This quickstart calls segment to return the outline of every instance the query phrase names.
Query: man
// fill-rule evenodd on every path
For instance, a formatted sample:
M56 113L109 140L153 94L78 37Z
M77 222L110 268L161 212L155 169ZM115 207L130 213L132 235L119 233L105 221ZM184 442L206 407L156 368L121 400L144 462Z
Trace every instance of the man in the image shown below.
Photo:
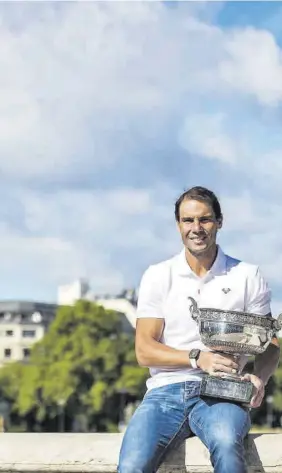
M136 334L136 354L139 364L150 368L150 378L147 382L148 391L132 418L126 431L121 449L118 469L119 473L152 473L156 471L169 451L175 448L192 434L198 436L209 450L215 473L246 473L246 466L244 456L243 440L250 428L249 409L238 404L213 398L199 398L201 376L205 373L234 373L238 371L240 362L230 355L217 354L207 349L201 342L198 327L190 315L188 297L192 296L197 302L199 307L212 307L221 309L243 311L270 316L270 291L257 266L245 263L225 255L216 243L217 233L222 226L223 217L218 199L210 190L196 186L181 195L175 205L175 217L182 239L184 248L180 255L158 264L149 267L142 278L139 293ZM255 388L250 407L260 407L264 394L264 387L277 366L279 355L278 339L274 338L264 353L256 357L253 374L243 376L252 382Z

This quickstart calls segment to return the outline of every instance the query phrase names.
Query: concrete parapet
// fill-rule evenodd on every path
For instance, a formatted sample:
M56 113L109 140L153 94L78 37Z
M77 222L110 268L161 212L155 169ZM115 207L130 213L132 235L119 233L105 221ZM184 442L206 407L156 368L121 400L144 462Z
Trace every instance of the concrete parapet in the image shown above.
M76 472L111 473L116 471L118 456L123 434L75 433L3 433L0 437L0 471L5 472L63 472L67 473ZM251 434L246 441L246 454L250 473L264 472L269 473L282 473L282 434ZM160 469L160 473L209 473L213 471L210 463L208 451L198 438L189 439L177 450L170 455Z

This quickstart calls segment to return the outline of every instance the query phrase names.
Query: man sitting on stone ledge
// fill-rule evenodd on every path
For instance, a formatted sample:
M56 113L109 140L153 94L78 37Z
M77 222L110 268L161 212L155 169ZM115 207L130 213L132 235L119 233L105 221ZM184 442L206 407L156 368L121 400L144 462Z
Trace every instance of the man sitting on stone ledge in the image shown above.
M270 315L270 291L257 266L240 261L225 255L216 242L217 232L222 226L223 217L218 199L209 189L196 186L181 195L175 205L175 218L185 247L182 252L169 260L150 266L144 274L140 285L137 314L136 341L136 354L139 365L149 367L151 376L147 382L147 391L143 400L134 414L126 430L121 448L118 469L118 473L155 473L168 452L176 448L191 435L197 435L208 448L215 473L246 473L243 440L250 428L249 408L238 403L210 397L200 397L200 384L203 374L236 373L240 368L238 359L229 355L215 353L206 348L201 341L198 326L190 315L188 296L193 297L201 307L210 307L227 310L243 311L260 315ZM265 386L276 367L279 359L279 343L274 337L266 351L255 358L254 374L246 374L244 378L252 382L255 390L249 407L258 408L263 400Z

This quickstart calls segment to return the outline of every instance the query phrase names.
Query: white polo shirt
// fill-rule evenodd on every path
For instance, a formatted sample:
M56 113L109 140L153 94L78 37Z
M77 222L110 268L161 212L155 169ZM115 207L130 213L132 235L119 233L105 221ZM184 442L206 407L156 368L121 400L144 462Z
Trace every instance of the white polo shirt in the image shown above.
M233 258L224 254L219 246L217 257L212 267L203 278L198 277L191 269L186 260L185 250L173 258L151 266L145 272L140 283L137 311L137 318L159 318L164 319L164 329L160 342L179 350L190 350L194 348L209 351L201 341L197 323L191 318L189 296L193 297L197 302L199 308L214 308L228 310L242 311L262 315L266 315L271 311L270 306L271 293L267 284L260 272L259 267ZM154 367L149 367L151 377L147 380L147 388L150 389L172 383L184 381L193 381L200 380L203 374L200 369L184 368L175 369L171 367Z

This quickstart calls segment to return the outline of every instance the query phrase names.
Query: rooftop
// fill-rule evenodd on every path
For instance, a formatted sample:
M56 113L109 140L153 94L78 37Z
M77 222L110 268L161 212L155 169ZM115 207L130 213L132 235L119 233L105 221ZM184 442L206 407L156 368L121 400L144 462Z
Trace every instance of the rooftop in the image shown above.
M34 311L53 312L57 310L58 305L50 303L42 302L29 301L11 300L2 300L0 303L0 312L29 312Z

